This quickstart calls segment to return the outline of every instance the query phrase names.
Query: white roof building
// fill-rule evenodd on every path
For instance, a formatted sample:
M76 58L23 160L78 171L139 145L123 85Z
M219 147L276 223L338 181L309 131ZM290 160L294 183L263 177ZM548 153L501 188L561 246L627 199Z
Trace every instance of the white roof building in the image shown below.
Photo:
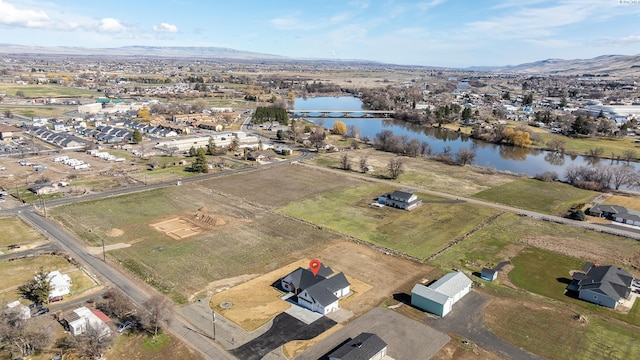
M74 336L79 335L85 332L90 326L96 328L100 330L102 336L109 336L111 333L109 326L89 309L85 307L81 307L74 310L70 316L67 321L69 330Z
M70 290L72 286L72 281L70 277L66 274L62 274L61 272L56 270L48 273L46 280L50 285L51 287L49 295L49 298L66 295L70 293Z
M461 272L452 272L444 276L429 286L428 287L421 284L416 284L412 290L411 299L411 304L417 307L440 316L444 316L452 310L452 306L464 296L470 292L472 281Z

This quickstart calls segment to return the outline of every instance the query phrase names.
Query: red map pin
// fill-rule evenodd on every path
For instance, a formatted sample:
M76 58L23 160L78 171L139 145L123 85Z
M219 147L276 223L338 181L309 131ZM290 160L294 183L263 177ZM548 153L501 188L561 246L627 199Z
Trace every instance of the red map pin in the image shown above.
M316 276L321 267L321 263L320 260L314 259L310 261L309 266L310 269L313 275Z

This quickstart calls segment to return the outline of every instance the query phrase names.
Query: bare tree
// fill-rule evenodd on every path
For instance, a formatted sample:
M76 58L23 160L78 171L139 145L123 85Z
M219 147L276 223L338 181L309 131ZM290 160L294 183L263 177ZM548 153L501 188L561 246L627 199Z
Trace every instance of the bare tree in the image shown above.
M343 154L340 160L340 168L343 170L351 170L352 166L348 154L344 153L346 154Z
M320 133L321 132L314 132L309 136L309 140L312 146L316 147L316 151L319 151L320 148L324 147L325 143L325 138L326 136L324 132Z
M162 295L156 295L144 302L143 306L146 312L141 313L142 319L142 324L146 330L152 333L154 338L156 337L163 323L167 323L170 322L173 314L172 308L173 304Z
M553 151L561 153L565 152L565 148L567 141L566 139L561 137L557 136L547 142L547 146Z
M396 179L401 175L404 174L404 163L402 159L398 158L390 158L389 162L387 167L391 178L395 180Z
M365 173L368 167L368 160L366 156L361 156L359 162L360 171L363 173Z
M41 350L49 346L53 335L52 323L47 319L41 317L27 320L21 310L17 308L5 310L0 316L0 340L6 349L10 351L12 355L14 351L18 353L23 357L27 356L33 352Z
M347 137L349 138L360 139L361 137L361 132L359 128L357 126L353 125L349 125L348 128L347 133Z
M629 164L631 160L634 160L637 156L637 155L636 151L632 150L627 150L623 151L623 159Z
M75 336L69 335L65 340L65 344L68 349L82 359L101 359L104 353L110 346L113 340L110 333L105 330L104 328L88 323L84 333Z
M420 153L420 143L418 139L414 138L408 140L405 145L404 148L405 153L409 156L413 157L417 157Z
M135 309L133 304L126 294L117 288L111 288L104 294L105 301L103 305L104 309L107 312L114 315L120 319L123 319L130 315Z
M626 185L630 185L634 183L636 175L632 166L627 165L624 166L619 166L611 167L611 175L614 188L617 190L622 186Z
M420 144L420 154L427 157L430 156L432 151L430 145L425 141L421 141Z
M471 164L474 160L476 156L476 154L475 150L468 148L461 148L457 154L456 153L456 158L457 162L461 165Z

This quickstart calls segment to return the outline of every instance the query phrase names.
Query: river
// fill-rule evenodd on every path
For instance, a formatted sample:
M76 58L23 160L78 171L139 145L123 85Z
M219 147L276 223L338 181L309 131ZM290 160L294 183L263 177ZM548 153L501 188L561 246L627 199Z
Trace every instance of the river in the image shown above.
M442 153L446 146L451 148L453 154L457 153L461 148L473 148L476 152L476 157L473 164L531 176L549 171L557 173L560 178L564 178L568 168L586 165L594 165L594 159L579 156L572 156L541 150L498 145L474 139L452 132L427 126L423 126L392 119L322 117L311 117L321 115L312 113L307 119L316 123L321 122L325 128L332 128L335 121L343 121L348 126L355 125L361 132L363 136L367 136L373 140L376 134L384 130L390 130L396 135L405 135L427 142L432 150L432 154ZM312 98L295 98L294 110L362 110L362 104L359 98L352 97L316 97ZM601 164L608 164L621 165L625 163L603 159L595 160ZM631 165L638 169L636 162Z

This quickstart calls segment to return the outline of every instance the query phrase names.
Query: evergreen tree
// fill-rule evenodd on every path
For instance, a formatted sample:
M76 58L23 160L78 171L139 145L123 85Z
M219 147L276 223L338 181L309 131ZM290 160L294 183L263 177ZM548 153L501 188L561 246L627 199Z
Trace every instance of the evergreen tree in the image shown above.
M192 170L193 172L202 173L208 173L208 166L206 156L206 150L203 148L198 148L196 158L192 165Z

